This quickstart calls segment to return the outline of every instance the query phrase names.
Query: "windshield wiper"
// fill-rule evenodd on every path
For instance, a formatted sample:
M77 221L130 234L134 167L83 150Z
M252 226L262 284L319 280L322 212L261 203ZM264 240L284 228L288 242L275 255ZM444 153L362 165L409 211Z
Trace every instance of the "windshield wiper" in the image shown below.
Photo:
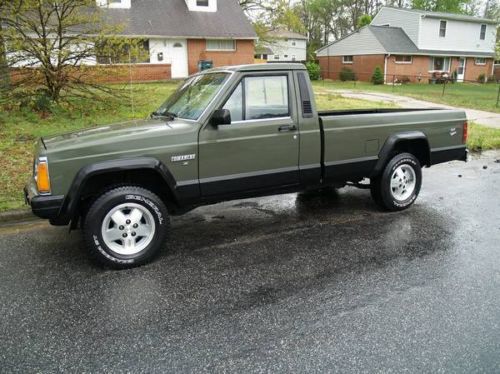
M150 117L154 119L155 118L166 118L164 117L171 119L171 120L177 117L178 116L174 113L166 111L164 112L155 111L151 113Z

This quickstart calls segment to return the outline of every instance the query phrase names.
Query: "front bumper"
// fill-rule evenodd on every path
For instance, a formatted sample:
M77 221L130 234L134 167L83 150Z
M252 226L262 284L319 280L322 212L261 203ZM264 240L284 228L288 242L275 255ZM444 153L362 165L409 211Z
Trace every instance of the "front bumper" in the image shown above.
M24 193L25 199L26 204L30 205L33 213L40 218L53 220L57 218L60 214L62 206L63 206L64 196L56 195L58 196L46 195L38 195L32 183L28 183L24 189Z

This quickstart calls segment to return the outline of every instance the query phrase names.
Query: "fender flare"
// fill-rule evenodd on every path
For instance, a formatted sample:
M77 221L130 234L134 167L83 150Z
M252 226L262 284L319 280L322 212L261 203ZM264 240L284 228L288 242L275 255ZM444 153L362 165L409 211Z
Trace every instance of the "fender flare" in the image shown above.
M426 147L426 155L428 160L430 160L430 148L427 136L423 132L419 131L409 131L405 132L402 132L390 135L385 142L380 151L378 157L378 161L371 175L372 177L378 175L382 172L384 167L387 163L391 154L398 143L402 141L421 140L425 141Z
M179 197L176 191L176 180L166 166L160 160L150 157L140 157L136 158L128 158L104 161L90 164L81 168L75 176L67 194L64 199L59 215L55 221L58 224L67 224L75 217L77 206L81 195L89 179L94 176L112 172L116 172L145 169L149 170L153 170L159 174L166 183L176 203L179 203Z

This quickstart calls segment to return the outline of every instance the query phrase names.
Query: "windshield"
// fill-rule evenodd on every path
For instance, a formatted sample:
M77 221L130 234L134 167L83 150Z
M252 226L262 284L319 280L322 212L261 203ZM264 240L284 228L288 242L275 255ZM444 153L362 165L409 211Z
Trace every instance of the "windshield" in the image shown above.
M210 102L220 90L223 84L229 75L228 73L207 73L189 78L180 85L176 92L171 95L164 104L162 104L158 110L153 113L153 115L179 117L179 118L197 120Z

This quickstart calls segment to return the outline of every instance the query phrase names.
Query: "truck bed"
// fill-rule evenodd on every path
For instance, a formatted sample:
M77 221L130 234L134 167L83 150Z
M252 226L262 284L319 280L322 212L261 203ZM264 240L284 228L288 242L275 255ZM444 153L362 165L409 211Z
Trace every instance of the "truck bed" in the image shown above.
M355 177L368 177L378 161L379 154L384 144L392 134L408 132L422 132L428 138L431 157L431 164L454 159L452 154L443 158L442 152L449 152L453 153L455 149L463 149L463 125L466 120L466 113L459 110L437 109L370 109L323 111L318 112L322 137L322 150L325 180L344 180L346 176Z

